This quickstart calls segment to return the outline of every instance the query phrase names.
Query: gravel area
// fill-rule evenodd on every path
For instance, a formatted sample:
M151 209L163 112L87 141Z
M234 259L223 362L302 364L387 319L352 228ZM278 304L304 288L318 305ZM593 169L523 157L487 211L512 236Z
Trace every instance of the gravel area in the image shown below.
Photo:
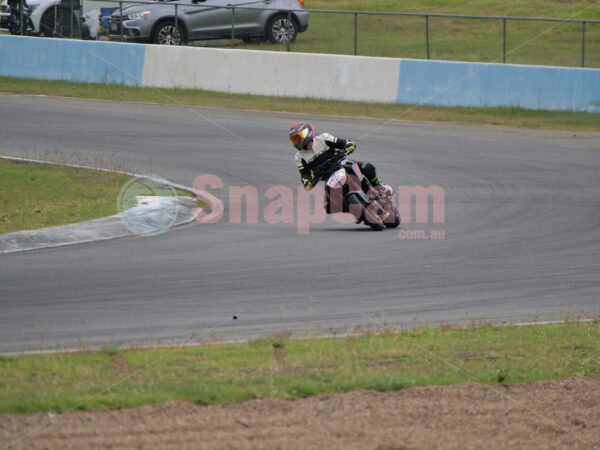
M444 387L417 387L395 392L362 391L345 394L325 395L291 401L272 399L259 399L237 404L213 406L200 406L185 402L173 402L131 409L103 412L41 413L30 415L0 415L0 448L69 449L100 448L176 449L185 448L235 449L281 448L286 449L434 449L469 449L600 448L600 378L573 378L566 380L529 383L512 386L499 385L491 386L469 383Z

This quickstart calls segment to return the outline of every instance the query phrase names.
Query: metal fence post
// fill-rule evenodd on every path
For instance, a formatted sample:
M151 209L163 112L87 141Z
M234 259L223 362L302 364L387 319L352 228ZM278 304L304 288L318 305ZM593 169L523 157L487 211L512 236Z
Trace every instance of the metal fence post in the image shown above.
M356 11L354 14L354 54L356 57L357 53L357 43L358 23L358 14Z
M175 27L174 34L178 33L179 33L179 41L179 45L183 44L182 43L182 38L181 34L178 29L178 6L175 2L174 7L174 25Z
M232 10L232 23L231 42L231 46L232 50L234 48L235 30L235 7L233 7Z
M120 17L120 42L123 42L123 14L122 1L119 1Z
M582 23L582 46L581 63L581 67L585 67L585 33L586 23L584 20Z
M291 10L289 10L287 11L288 27L292 24L291 14ZM290 52L291 48L291 43L289 38L287 39L286 48L287 52Z
M503 62L505 65L506 61L506 17L504 17L503 20Z
M427 58L429 61L430 57L430 53L429 34L429 15L425 15L426 33L426 42Z
M21 0L19 4L20 24L20 34L23 35L25 34L24 17L24 0Z
M502 16L488 16L443 14L388 12L340 11L316 11L318 12L350 14L354 14L354 30L353 55L358 56L358 20L359 14L391 16L425 17L426 51L427 60L431 59L430 32L430 17L441 18L477 19L502 20L502 63L507 64L507 20L520 21L542 21L568 23L581 23L582 27L581 34L581 67L585 67L585 53L586 27L587 23L600 24L599 20L583 20ZM236 20L235 16L236 6L229 4L220 6L214 6L214 8L231 9L231 48L235 48L236 30L235 32ZM19 10L16 14L20 13L21 17L20 34L26 34L26 29L24 5L24 0L18 0ZM178 45L183 45L183 34L179 29L178 4L174 4L175 17L174 18L175 32L179 34L180 38ZM119 5L120 19L120 41L124 42L123 15L123 4L125 0L114 0ZM62 15L60 22L58 16L57 5L55 5L54 26L54 34L58 35L58 25L65 26ZM70 19L71 25L70 36L73 37L73 22L79 21L74 15L74 0L70 1ZM296 28L292 15L291 10L287 10L287 24ZM292 42L288 38L287 43L287 52L291 51ZM289 37L290 28L288 26L287 35Z
M59 5L55 4L54 9L54 22L53 33L53 37L56 37L59 33L59 27L58 10L58 6Z

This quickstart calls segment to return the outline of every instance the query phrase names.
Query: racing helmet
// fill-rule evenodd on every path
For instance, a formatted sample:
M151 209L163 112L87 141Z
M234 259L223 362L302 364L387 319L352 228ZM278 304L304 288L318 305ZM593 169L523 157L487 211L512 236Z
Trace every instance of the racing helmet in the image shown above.
M306 149L310 141L311 142L315 135L313 126L311 124L304 122L300 122L295 124L290 128L289 133L289 138L292 143L296 149L301 150Z

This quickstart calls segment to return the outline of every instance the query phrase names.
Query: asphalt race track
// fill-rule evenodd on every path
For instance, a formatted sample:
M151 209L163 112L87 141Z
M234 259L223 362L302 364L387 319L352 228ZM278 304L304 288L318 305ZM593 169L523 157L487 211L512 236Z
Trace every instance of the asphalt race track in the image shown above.
M208 190L224 202L224 217L216 224L194 222L153 237L128 237L86 244L0 255L0 352L180 342L189 338L235 340L286 332L297 336L353 332L355 327L408 326L427 323L518 322L597 317L600 313L600 134L581 134L355 119L11 95L0 95L1 154L37 158L56 151L73 159L126 161L126 168L139 173L153 173L189 187L200 174L216 175L225 188ZM310 225L310 233L298 233L298 223L269 223L262 217L270 201L263 196L272 186L289 187L294 194L293 207L298 208L296 189L300 184L286 130L298 119L311 120L318 130L357 140L356 158L375 162L385 182L394 186L434 186L444 201L428 207L427 223L416 223L417 204L400 229L375 233L363 226L327 221ZM259 223L230 223L229 188L233 186L255 186L259 197ZM443 239L416 239L434 233Z

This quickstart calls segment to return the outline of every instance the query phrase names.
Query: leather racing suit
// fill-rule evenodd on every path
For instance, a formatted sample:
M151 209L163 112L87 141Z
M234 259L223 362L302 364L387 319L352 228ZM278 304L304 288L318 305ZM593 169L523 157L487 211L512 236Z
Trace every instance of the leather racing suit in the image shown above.
M312 189L318 182L320 178L315 172L318 167L333 156L336 151L345 151L349 154L356 148L353 141L337 138L332 135L327 133L323 133L313 138L311 147L307 149L296 151L295 158L302 182L306 190ZM381 184L374 165L368 162L355 161L358 165L361 171L370 182L373 188L379 193L388 197L394 192L390 188ZM330 214L329 189L326 185L325 203L324 205L326 213Z
M319 180L313 171L324 162L332 157L336 151L342 150L346 150L348 145L352 141L337 138L328 133L324 133L313 137L312 148L301 150L296 152L295 157L296 163L301 176L301 180L306 190L309 190L317 184ZM359 166L362 173L364 174L374 187L381 185L374 165L367 162L355 161ZM349 153L356 148L352 145L352 149Z

